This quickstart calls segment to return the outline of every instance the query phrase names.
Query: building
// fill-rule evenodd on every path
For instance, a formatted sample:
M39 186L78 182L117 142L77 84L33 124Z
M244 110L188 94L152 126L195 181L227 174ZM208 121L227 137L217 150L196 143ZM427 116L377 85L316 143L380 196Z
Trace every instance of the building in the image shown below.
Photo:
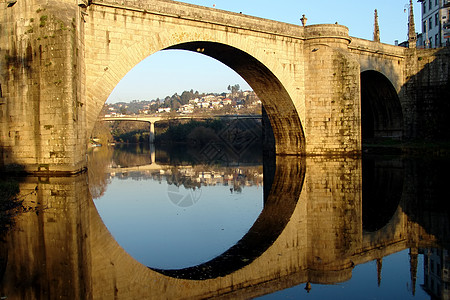
M170 113L171 109L170 107L165 107L167 108L158 108L158 111L156 112L161 113L167 112L165 113Z
M431 249L424 249L424 282L423 287L426 292L430 295L432 299L450 299L450 259L449 250L443 249L429 248Z
M425 48L436 48L450 45L450 0L417 0L422 3L422 35L420 39L418 39L418 47Z

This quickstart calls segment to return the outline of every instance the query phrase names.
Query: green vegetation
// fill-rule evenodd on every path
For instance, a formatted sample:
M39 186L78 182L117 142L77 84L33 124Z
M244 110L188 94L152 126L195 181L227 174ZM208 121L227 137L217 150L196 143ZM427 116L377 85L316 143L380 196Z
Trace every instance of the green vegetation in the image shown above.
M48 21L48 16L44 15L40 17L40 22L39 27L44 27L46 23L47 19Z
M232 135L236 138L238 137L245 140L262 139L261 124L252 120L216 119L211 118L203 120L176 120L162 121L155 124L155 143L168 145L173 144L188 144L197 147L202 147L210 142L219 142L224 139L229 140L233 139L227 135ZM148 143L150 133L149 124L145 122L129 121L97 122L92 135L93 139L97 143L104 145L111 143Z
M134 100L130 102L119 102L104 105L101 115L105 115L117 113L126 115L139 114L156 114L160 108L169 108L173 114L185 105L191 105L192 113L199 114L207 114L211 115L224 114L260 114L261 104L257 105L258 99L255 93L251 91L241 91L238 83L232 86L229 84L228 89L231 93L200 93L191 89L190 91L183 91L180 96L177 92L171 96L167 96L163 99L158 98L151 100ZM229 102L220 106L217 103L225 99ZM211 105L213 101L218 105Z
M172 122L166 130L160 134L156 134L156 142L168 144L173 143L186 143L202 145L209 141L213 141L217 139L216 134L226 126L226 122L221 120L215 119L209 119L205 121L200 121L190 120L186 123L177 122L179 123Z
M103 133L102 131L103 138L99 139L104 141L106 137L106 141L112 141L116 143L139 143L148 142L149 134L149 123L143 122L117 121L119 122L112 122L104 123ZM110 131L110 136L109 138L105 131Z

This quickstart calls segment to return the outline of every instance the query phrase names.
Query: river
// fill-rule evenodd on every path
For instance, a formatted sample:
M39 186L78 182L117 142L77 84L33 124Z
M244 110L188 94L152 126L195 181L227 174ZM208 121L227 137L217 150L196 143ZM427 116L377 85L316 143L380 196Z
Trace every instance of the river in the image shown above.
M20 203L3 223L0 253L0 296L4 299L239 299L259 298L274 299L449 299L449 216L447 188L450 159L441 157L366 155L362 158L340 157L264 157L260 147L249 145L239 149L225 148L215 145L195 149L186 147L158 148L140 144L95 148L90 154L88 172L72 177L44 177L6 178L19 188L15 197Z

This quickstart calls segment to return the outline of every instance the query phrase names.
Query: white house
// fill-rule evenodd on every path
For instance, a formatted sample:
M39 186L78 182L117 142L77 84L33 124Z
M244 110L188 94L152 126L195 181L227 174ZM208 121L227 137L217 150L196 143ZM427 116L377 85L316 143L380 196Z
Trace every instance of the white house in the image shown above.
M225 105L231 105L232 104L232 100L228 98L226 98L222 100L222 104Z
M178 112L186 114L190 114L193 113L194 109L194 105L192 104L185 104L187 105L182 105L178 110Z
M170 113L171 109L172 108L169 107L165 108L158 108L158 113L162 113L165 112Z

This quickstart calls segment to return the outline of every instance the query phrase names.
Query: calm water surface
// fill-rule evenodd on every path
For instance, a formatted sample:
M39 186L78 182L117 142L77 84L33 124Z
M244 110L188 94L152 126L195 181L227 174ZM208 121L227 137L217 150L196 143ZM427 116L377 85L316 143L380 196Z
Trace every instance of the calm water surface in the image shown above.
M163 299L202 298L331 299L449 299L450 259L448 251L450 229L446 190L449 160L443 158L367 156L363 159L339 158L309 158L279 157L274 160L264 160L259 152L252 150L242 154L195 150L186 148L173 150L134 145L95 149L90 155L89 173L71 178L15 178L20 190L16 198L23 201L2 231L0 254L0 295L6 299L75 299L88 298L111 299Z

